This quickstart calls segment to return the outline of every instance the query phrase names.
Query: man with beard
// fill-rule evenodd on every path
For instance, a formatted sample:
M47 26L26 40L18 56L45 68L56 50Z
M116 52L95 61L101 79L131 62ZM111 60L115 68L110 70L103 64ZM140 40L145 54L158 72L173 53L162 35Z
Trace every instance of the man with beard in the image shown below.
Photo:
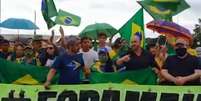
M163 85L200 85L199 74L201 69L200 68L199 62L197 57L191 55L187 53L187 46L188 44L186 40L180 38L178 39L177 40L175 46L176 55L170 56L166 59L165 63L161 72L161 73L165 79L166 80L160 83Z
M66 40L66 44L67 52L60 56L58 56L48 74L47 77L46 83L44 85L45 88L48 89L52 79L55 75L57 71L59 74L59 84L80 84L81 82L80 73L82 68L83 69L84 69L85 74L87 75L89 74L89 70L86 70L84 63L82 54L80 53L78 53L80 49L80 39L78 37L74 36L69 36Z
M152 55L148 52L142 48L141 47L140 43L142 38L141 35L136 34L131 41L131 48L127 54L121 58L116 61L117 66L124 66L126 67L126 71L130 71L144 69L150 67L154 67L155 65L154 59Z

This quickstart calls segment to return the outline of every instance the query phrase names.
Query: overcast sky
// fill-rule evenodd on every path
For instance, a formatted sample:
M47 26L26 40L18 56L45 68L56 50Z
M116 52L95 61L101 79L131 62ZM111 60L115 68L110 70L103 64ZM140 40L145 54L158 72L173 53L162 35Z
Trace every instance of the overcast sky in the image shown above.
M105 22L110 24L116 28L118 29L137 12L140 8L139 4L134 0L54 0L55 3L58 11L60 8L64 10L72 13L81 17L81 25L78 27L68 26L64 26L64 30L66 35L71 35L71 34L75 35L82 31L86 25L87 26L89 24ZM36 31L39 34L50 34L50 30L49 32L43 19L41 12L41 0L1 0L1 21L4 21L5 19L13 17L18 18L25 18L34 21L34 12L35 10L37 15L36 22L37 25L40 29ZM186 27L187 28L192 31L192 30L194 26L197 22L198 18L201 18L201 10L200 12L201 6L201 0L186 0L190 5L191 7L173 18L175 22ZM158 35L147 29L145 29L146 37L155 37ZM1 33L17 33L17 30L13 30L1 28ZM152 19L145 11L145 24L152 20ZM28 31L20 30L20 33L25 34L33 34L33 31ZM59 25L52 28L56 30L56 34L58 34Z

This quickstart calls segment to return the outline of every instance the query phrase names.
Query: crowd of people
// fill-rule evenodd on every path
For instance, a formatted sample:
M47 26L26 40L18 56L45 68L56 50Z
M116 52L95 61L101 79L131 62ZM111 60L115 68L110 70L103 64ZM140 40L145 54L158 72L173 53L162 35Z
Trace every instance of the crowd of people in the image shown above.
M93 46L93 41L90 37L86 37L70 36L65 37L63 29L60 26L61 39L57 42L53 42L54 36L54 31L52 31L52 36L47 40L42 39L39 37L35 36L30 43L24 43L17 41L13 44L9 41L3 38L0 39L0 58L6 59L13 62L21 64L27 64L39 66L44 66L44 68L50 68L46 81L44 85L47 89L51 83L52 78L54 77L56 73L59 73L59 84L78 84L82 83L82 79L80 77L81 71L87 81L91 72L117 72L134 71L143 69L150 68L158 75L158 84L163 85L201 85L201 60L199 48L197 54L192 54L192 48L189 52L190 46L188 41L184 39L180 38L177 39L173 47L174 47L175 54L172 55L168 54L168 49L165 45L161 45L157 43L152 44L148 44L146 49L141 47L141 43L142 37L137 34L132 37L130 43L125 40L121 38L117 38L113 43L106 43L107 35L104 33L98 33L98 44Z

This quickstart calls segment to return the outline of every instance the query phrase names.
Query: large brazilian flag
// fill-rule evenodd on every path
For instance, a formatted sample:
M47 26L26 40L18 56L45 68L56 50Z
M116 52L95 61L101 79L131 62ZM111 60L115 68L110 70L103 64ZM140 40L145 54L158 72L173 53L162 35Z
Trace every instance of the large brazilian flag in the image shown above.
M46 81L46 77L49 70L49 68L40 66L29 65L27 64L28 65L21 64L17 64L13 62L5 60L1 58L0 59L0 81L1 83L5 83L10 84L10 83L19 84L27 84L29 85L42 84ZM58 78L58 76L56 76L53 81L53 83L57 83L56 82Z
M5 60L0 58L0 83L13 84L17 84L34 85L43 84L46 80L47 75L49 70L49 68L45 67L31 65L17 64L13 62ZM157 78L155 74L150 67L146 69L144 69L136 71L120 72L110 73L106 73L92 72L90 76L90 83L96 84L97 83L115 83L134 84L144 84L148 85L153 84L151 85L156 84L156 80ZM59 74L58 76L58 74L53 78L52 83L53 84L57 84Z
M118 83L127 84L148 85L156 85L157 83L157 76L153 70L151 69L153 68L146 68L144 69L132 71L117 72L111 73L104 73L96 72L92 72L90 76L90 83L94 84L97 83Z
M132 18L127 21L127 23L125 23L119 30L119 34L120 32L121 37L125 39L129 42L131 41L131 37L132 39L135 34L136 34L140 35L142 39L141 40L141 46L144 47L145 45L145 41L144 26L144 22L143 13L143 9L141 8Z
M138 2L152 17L156 20L161 20L172 21L172 16L176 15L181 12L190 7L186 2L185 0L141 0L143 1L138 1Z

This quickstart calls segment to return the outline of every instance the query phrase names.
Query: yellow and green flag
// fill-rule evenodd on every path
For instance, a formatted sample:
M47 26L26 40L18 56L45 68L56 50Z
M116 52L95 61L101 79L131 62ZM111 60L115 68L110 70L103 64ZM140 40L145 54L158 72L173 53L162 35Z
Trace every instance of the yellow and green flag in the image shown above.
M130 84L147 85L156 85L157 83L157 76L152 69L153 68L148 68L139 70L131 71L117 72L109 73L93 72L90 74L90 83L94 84L101 83L117 83Z
M0 59L0 82L3 83L12 84L10 83L17 84L24 84L28 85L43 84L46 80L47 75L49 70L49 68L40 66L37 66L25 64L19 64L9 61L5 60L1 58ZM56 83L58 79L58 74L54 79L52 83Z
M41 7L41 11L44 19L47 25L48 29L52 28L55 24L56 26L56 24L51 18L57 15L57 10L53 0L42 0Z
M43 84L46 80L47 75L49 70L49 68L45 67L23 64L17 64L13 62L5 60L1 58L0 59L0 83L11 84L23 84L30 85ZM145 69L134 71L107 73L92 72L90 76L90 82L93 83L106 83L111 82L116 83L135 84L156 84L156 80L157 78L154 72L151 68L146 68L148 69ZM57 75L53 78L52 83L52 84L56 84L57 83L59 74L57 72Z
M78 16L62 10L59 10L58 14L56 18L55 23L68 26L79 26L80 24L81 18Z
M136 34L140 35L141 37L141 46L144 47L145 45L145 41L144 26L144 21L143 14L143 10L142 8L129 20L128 21L128 22L122 26L119 30L119 32L122 38L126 40L130 43L132 37Z
M176 15L177 14L190 7L186 2L185 0L144 0L137 2L155 19L156 20L161 20L172 21L172 16Z

